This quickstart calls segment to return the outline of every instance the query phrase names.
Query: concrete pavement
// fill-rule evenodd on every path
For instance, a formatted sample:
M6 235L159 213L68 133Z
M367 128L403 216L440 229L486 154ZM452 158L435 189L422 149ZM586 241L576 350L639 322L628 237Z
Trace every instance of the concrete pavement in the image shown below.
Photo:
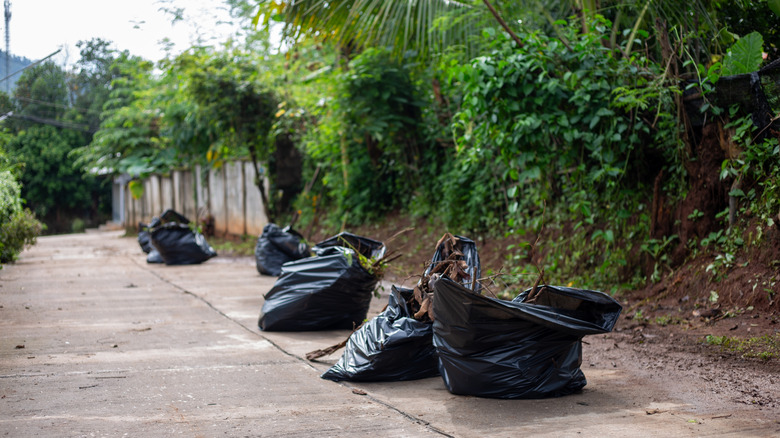
M743 436L767 430L765 422L710 419L691 423L703 413L647 415L647 411L685 412L685 401L664 398L663 388L604 362L583 367L589 384L581 394L547 400L497 400L451 395L439 377L400 383L335 383L318 377L340 357L340 351L315 363L303 359L307 352L333 344L347 337L347 331L284 333L259 331L256 324L264 295L276 279L257 275L253 259L215 258L199 266L148 265L134 238L122 237L122 232L91 232L86 234L43 237L15 263L0 270L0 436L18 437L49 436L213 437L220 436L318 437L365 436L411 437L558 436ZM386 294L372 302L371 318L386 302ZM602 348L598 339L587 338L585 363L590 348Z

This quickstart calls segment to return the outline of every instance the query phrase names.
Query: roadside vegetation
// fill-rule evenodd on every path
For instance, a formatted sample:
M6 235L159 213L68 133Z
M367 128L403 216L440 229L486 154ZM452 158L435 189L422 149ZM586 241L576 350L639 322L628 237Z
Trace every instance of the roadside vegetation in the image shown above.
M25 72L19 88L4 101L19 117L6 120L3 144L14 164L21 166L22 198L48 225L89 205L88 220L107 212L106 175L131 174L131 191L140 196L143 177L197 164L209 169L234 159L251 160L257 172L256 182L271 221L333 231L379 222L389 214L402 214L465 235L489 236L507 243L500 251L506 281L521 286L542 273L546 282L620 293L644 288L657 295L699 280L704 304L716 289L721 303L776 312L780 261L780 91L780 34L778 1L655 2L635 1L403 1L231 1L232 12L246 25L241 35L219 46L197 46L155 64L112 48L104 41L85 42L76 71L66 72L50 62ZM750 266L750 297L742 299L728 277ZM276 171L290 152L300 157L299 176L292 182ZM758 86L767 104L757 108L749 97ZM757 85L747 74L764 69ZM61 126L39 123L36 119L57 120Z

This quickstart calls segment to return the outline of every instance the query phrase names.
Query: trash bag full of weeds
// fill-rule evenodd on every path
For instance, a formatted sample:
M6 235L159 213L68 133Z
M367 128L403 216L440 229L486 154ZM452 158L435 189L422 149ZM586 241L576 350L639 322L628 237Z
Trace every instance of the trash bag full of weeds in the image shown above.
M366 237L360 236L347 232L346 231L318 243L311 250L316 254L331 247L338 246L350 248L354 250L367 259L379 260L383 258L386 251L386 247L383 243Z
M413 289L392 287L387 306L384 311L364 324L349 337L344 352L338 362L320 377L335 381L400 381L420 379L439 375L438 362L435 349L432 342L432 326L430 320L415 320L410 304L413 300Z
M611 331L618 319L622 308L616 300L601 292L553 286L540 286L533 295L527 290L511 301L480 295L445 277L434 283L435 297L433 339L439 358L440 372L450 393L484 397L514 399L528 399L563 396L576 392L586 386L586 379L580 368L582 357L581 339L586 335L605 333Z
M199 264L217 255L201 233L191 227L187 218L172 210L167 210L159 217L160 223L155 226L150 225L150 236L153 247L159 252L160 256L166 265L176 265Z
M432 291L429 287L438 277L447 276L469 286L476 286L472 279L479 275L479 258L475 243L467 238L446 233L436 244L434 255L414 289L393 287L385 310L351 334L347 340L334 346L308 353L307 359L312 360L332 353L344 346L345 350L338 362L321 376L325 379L359 381L390 381L411 380L439 375L438 362L432 340Z
M274 276L279 276L281 272L281 268L284 263L305 258L310 256L310 252L308 247L304 242L304 237L290 227L282 228L275 224L269 223L264 228L262 233L259 237L255 249L255 257L257 270L260 274Z
M381 277L377 263L384 257L385 246L381 242L347 233L343 233L318 244L313 249L317 256L286 263L282 266L281 274L271 290L266 294L258 323L259 329L267 331L301 331L335 329L353 329L362 323L367 314L373 291Z
M437 244L435 252L430 263L424 272L424 276L428 277L434 273L440 273L446 270L447 264L453 260L461 261L460 275L447 275L452 279L457 278L462 285L472 290L479 291L479 285L478 280L481 274L481 265L476 243L467 237L445 233Z

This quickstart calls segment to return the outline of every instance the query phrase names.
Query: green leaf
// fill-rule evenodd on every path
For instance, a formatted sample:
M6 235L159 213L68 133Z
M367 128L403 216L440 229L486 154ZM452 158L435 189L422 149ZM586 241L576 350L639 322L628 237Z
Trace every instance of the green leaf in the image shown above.
M745 193L740 189L734 189L729 192L729 196L732 197L745 197Z
M757 32L753 32L739 39L728 51L723 62L723 66L722 75L733 75L750 73L758 70L762 62L763 44L763 37Z
M720 62L716 62L711 66L710 67L707 72L707 77L709 81L713 83L713 84L717 82L720 76L719 72L722 68L722 64Z
M129 182L128 186L130 190L132 197L137 200L143 196L144 192L144 186L142 182L138 180L133 180Z
M780 0L767 0L767 3L771 11L772 10L779 18L780 16Z

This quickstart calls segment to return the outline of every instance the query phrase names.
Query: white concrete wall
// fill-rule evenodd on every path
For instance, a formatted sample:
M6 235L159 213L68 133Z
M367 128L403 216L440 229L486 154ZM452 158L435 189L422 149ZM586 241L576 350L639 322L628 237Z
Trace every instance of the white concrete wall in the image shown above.
M160 211L164 211L168 209L175 209L175 201L174 188L172 179L169 175L168 177L160 177ZM181 212L181 210L177 210L177 211Z
M269 222L264 212L262 200L258 189L254 182L255 176L255 171L251 162L244 162L244 173L245 177L244 186L244 191L246 194L245 200L246 228L246 234L259 236L262 233L263 227ZM266 193L268 193L268 182L266 178Z
M268 221L265 215L260 194L254 183L255 170L250 162L236 162L225 164L221 169L207 171L205 180L201 176L201 169L198 165L192 170L177 170L167 177L155 175L144 180L144 195L139 199L133 199L127 184L123 188L125 195L125 228L136 229L138 222L146 223L170 207L194 221L200 221L210 214L214 217L215 231L218 235L230 234L259 236ZM265 184L268 191L268 180Z
M226 212L226 222L225 226L229 234L246 234L245 201L245 188L243 166L239 161L234 163L229 163L224 166L225 180L225 193L226 198L224 207Z

